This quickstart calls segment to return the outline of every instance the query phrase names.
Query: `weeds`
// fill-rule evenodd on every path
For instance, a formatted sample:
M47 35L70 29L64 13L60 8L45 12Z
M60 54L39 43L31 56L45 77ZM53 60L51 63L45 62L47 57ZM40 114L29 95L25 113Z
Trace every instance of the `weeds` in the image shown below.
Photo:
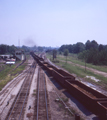
M66 63L61 61L58 63L54 63L57 65L65 69L71 73L73 73L77 75L77 76L85 79L88 81L90 81L98 85L103 86L104 89L107 90L107 78L102 76L103 75L95 74L92 72L88 70L85 72L85 69L78 66L74 66L74 65L69 63L65 64ZM85 77L88 76L93 76L101 81L98 82L93 81L95 80L88 79Z
M11 67L10 65L5 65L5 69L0 72L0 90L2 90L2 89L10 81L25 69L26 64L24 64L18 67L18 68L16 68L16 65L12 65ZM17 64L18 62L16 64ZM20 62L19 62L20 63ZM15 68L16 68L16 69Z

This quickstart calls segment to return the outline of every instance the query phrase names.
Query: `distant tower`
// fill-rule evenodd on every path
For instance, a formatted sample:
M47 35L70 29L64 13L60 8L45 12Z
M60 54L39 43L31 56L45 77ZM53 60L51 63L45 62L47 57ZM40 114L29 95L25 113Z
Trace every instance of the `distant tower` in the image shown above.
M20 39L18 39L18 45L20 49Z

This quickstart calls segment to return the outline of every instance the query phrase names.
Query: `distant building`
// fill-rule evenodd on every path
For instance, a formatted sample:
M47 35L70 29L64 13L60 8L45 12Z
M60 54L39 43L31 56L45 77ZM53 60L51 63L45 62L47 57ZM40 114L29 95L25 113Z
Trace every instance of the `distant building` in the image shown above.
M20 60L24 60L25 59L25 55L23 50L17 50L16 49L15 54L16 59Z
M0 58L4 60L9 59L13 57L13 55L0 55Z

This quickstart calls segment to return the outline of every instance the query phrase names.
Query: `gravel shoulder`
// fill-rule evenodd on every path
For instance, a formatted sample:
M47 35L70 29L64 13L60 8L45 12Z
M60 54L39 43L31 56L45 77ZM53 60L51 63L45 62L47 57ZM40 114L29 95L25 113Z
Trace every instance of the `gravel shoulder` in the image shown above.
M26 110L24 116L24 120L30 120L28 119L33 120L34 115L34 111L35 107L34 109L35 105L35 101L36 93L37 87L36 89L37 85L37 81L38 71L38 65L35 70L32 82L29 95L26 107ZM31 109L28 108L31 107Z
M47 90L48 92L48 97L50 106L51 114L51 119L54 120L74 120L74 116L72 116L62 103L63 102L59 101L59 99L57 95L57 94L62 98L67 100L67 102L64 103L68 104L68 98L59 90L55 86L47 75L45 75L46 79ZM58 94L55 93L56 91L57 93Z

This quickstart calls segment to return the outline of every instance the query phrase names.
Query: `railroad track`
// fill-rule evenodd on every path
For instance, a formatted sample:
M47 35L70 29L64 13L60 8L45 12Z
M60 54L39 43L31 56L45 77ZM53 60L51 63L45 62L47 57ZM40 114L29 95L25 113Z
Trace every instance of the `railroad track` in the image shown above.
M14 79L14 80L11 81L10 84L9 84L5 87L6 88L1 91L3 92L0 92L0 106L3 104L6 99L10 94L11 92L16 86L20 81L24 79L26 75L28 70L25 71Z
M37 88L37 99L35 109L35 115L34 120L51 120L51 116L49 106L48 93L47 95L46 82L45 75L42 69L40 67L39 69L38 75Z
M5 120L23 120L25 110L26 106L29 93L32 80L34 72L36 65L36 63L34 62L31 67L30 67L26 77L25 78L20 90L19 91L19 92L16 97L12 105L12 107L11 107Z

